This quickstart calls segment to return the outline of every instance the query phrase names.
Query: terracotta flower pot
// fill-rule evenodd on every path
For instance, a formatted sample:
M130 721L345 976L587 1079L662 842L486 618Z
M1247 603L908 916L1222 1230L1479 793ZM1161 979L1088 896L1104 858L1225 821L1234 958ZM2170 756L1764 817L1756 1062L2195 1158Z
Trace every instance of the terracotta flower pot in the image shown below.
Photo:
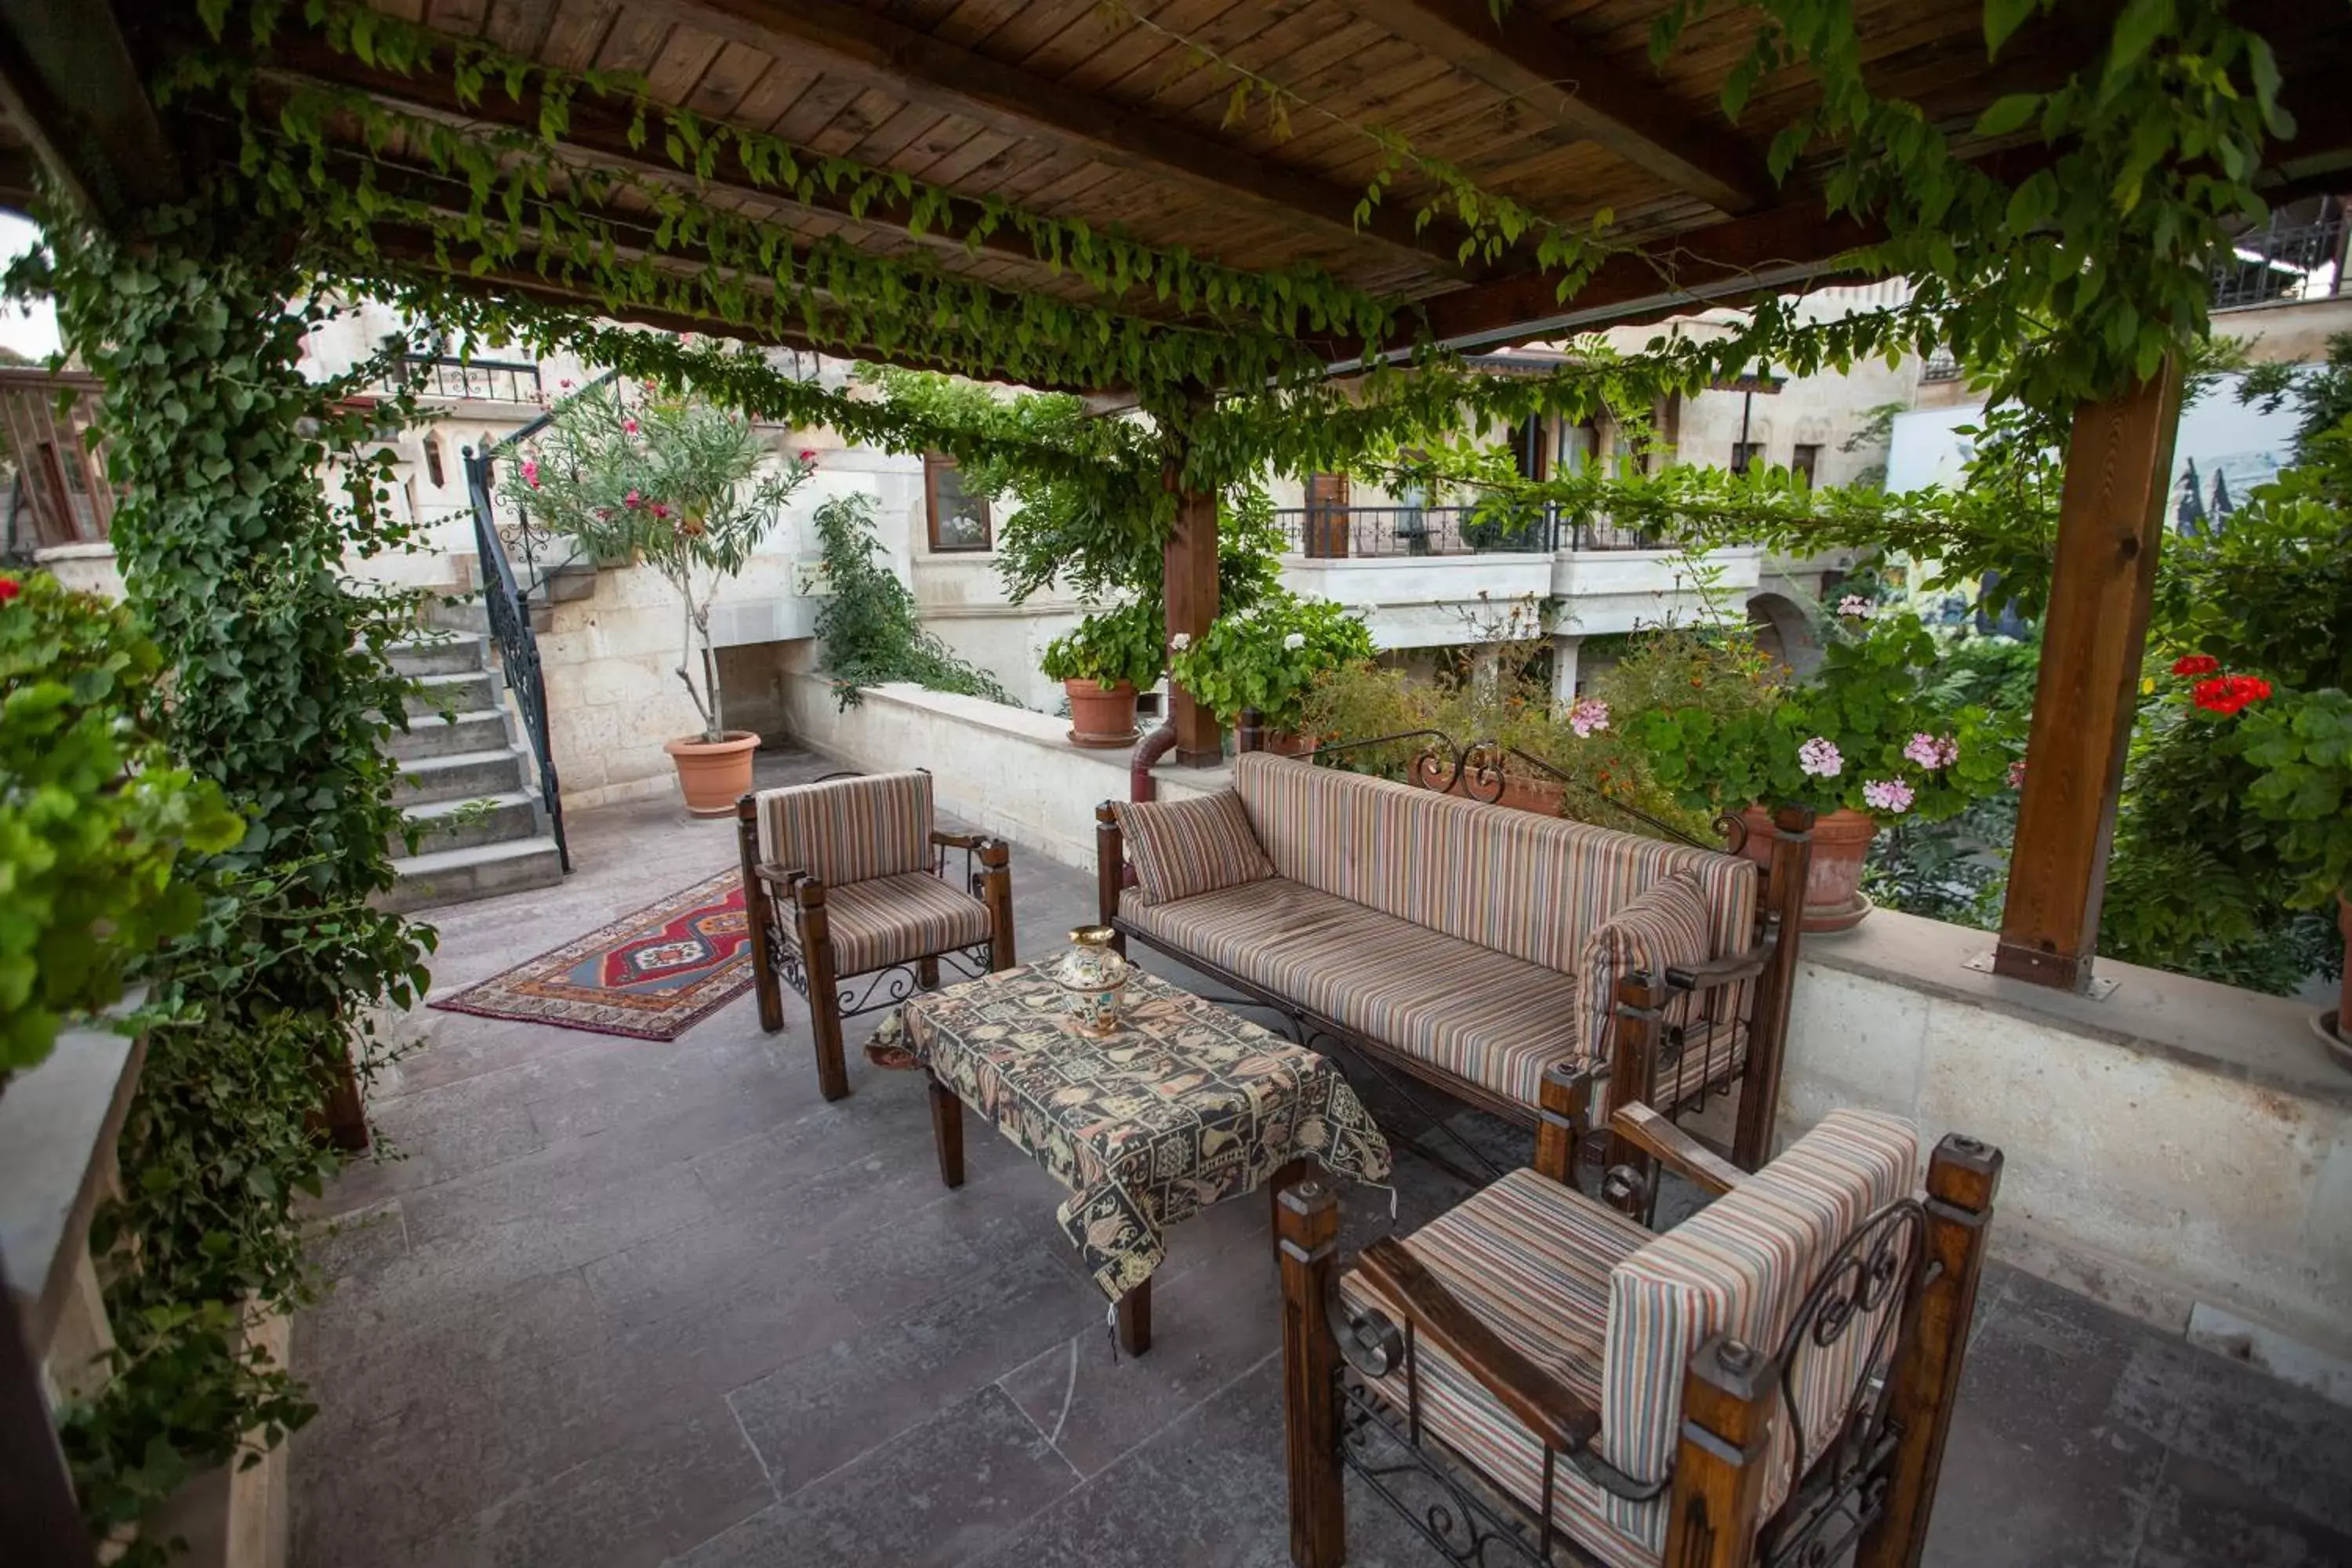
M1089 679L1071 679L1063 682L1069 705L1072 723L1067 739L1078 747L1108 749L1130 746L1138 738L1137 711L1138 688L1125 681L1108 687Z
M1819 816L1812 833L1811 859L1801 930L1809 933L1843 931L1859 924L1874 906L1860 887L1864 859L1878 830L1874 820L1864 813L1843 808ZM1752 805L1740 813L1748 832L1743 854L1769 871L1775 835L1769 809Z
M1261 731L1259 750L1297 759L1310 756L1317 751L1318 738L1315 734L1268 729ZM1236 727L1235 734L1237 752L1239 732Z
M753 755L761 742L761 736L751 731L729 731L721 741L710 742L697 735L665 742L664 749L673 759L688 813L697 816L720 816L733 814L738 799L752 787Z

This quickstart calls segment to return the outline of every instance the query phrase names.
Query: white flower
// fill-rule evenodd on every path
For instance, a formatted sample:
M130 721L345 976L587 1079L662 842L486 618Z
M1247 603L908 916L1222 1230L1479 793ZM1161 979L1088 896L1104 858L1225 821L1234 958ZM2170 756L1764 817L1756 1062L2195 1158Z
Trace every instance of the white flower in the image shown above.
M1861 595L1849 594L1842 597L1836 607L1838 616L1863 619L1870 618L1873 614L1873 605L1870 599Z
M1377 604L1368 601L1353 608L1353 613L1358 618L1368 621L1378 613Z
M1181 653L1188 649L1192 641L1192 634L1184 632L1177 632L1170 638L1170 647L1174 652Z
M1809 775L1826 778L1837 776L1843 770L1843 757L1837 747L1825 737L1816 736L1802 744L1799 752L1800 769Z
M1297 651L1306 647L1307 639L1304 634L1299 632L1293 632L1284 637L1283 645L1286 650Z

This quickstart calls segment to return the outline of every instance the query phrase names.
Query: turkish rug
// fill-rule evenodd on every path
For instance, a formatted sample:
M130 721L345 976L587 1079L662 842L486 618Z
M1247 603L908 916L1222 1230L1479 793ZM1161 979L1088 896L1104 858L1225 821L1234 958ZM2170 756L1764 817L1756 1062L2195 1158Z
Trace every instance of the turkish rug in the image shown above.
M427 1003L436 1009L664 1042L669 1041L742 994L753 983L750 936L739 870L728 869L475 985Z

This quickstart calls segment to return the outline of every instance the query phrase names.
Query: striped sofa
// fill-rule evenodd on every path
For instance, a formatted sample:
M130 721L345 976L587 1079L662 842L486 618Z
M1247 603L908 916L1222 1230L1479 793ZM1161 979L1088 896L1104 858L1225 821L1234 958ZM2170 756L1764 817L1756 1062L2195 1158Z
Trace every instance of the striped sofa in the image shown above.
M1532 814L1252 751L1236 758L1232 796L1181 804L1106 805L1098 814L1098 874L1103 922L1290 1014L1305 1034L1333 1036L1522 1124L1537 1121L1550 1077L1609 1082L1602 1111L1633 1099L1671 1108L1739 1084L1766 1109L1745 1151L1769 1147L1770 1100L1757 1080L1777 1074L1787 974L1795 956L1793 919L1759 943L1759 872L1745 858ZM1622 1029L1620 990L1638 971L1668 995Z
M1719 1196L1675 1229L1660 1235L1581 1194L1552 1171L1516 1171L1407 1237L1377 1240L1345 1271L1327 1250L1332 1194L1317 1190L1276 1208L1286 1267L1286 1371L1291 1375L1293 1528L1337 1507L1336 1433L1349 1430L1358 1463L1392 1465L1401 1447L1464 1468L1516 1507L1523 1535L1568 1542L1610 1567L1811 1559L1790 1538L1833 1496L1881 1516L1858 1561L1876 1564L1916 1562L1942 1424L1956 1387L2000 1159L1998 1152L1957 1136L1936 1150L1924 1196L1915 1195L1919 1144L1910 1123L1872 1112L1836 1110L1758 1173L1737 1172L1657 1116L1633 1109L1623 1129L1648 1152ZM1305 1568L1338 1568L1345 1544L1328 1519L1305 1533L1328 1538ZM1334 1290L1346 1334L1334 1338L1324 1302Z

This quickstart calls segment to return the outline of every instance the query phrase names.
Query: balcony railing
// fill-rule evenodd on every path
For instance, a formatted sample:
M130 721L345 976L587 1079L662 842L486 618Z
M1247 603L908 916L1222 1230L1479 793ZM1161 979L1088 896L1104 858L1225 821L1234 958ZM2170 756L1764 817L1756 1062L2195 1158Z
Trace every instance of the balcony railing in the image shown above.
M1276 518L1289 552L1314 558L1433 556L1505 552L1552 553L1560 550L1592 551L1657 549L1672 544L1653 532L1572 518L1549 506L1539 511L1459 506L1314 506L1276 510Z
M2341 291L2347 227L2344 205L2331 199L2322 204L2321 216L2315 220L2283 223L2275 214L2268 226L2239 237L2211 269L2212 308L2218 311L2282 301L2302 301L2333 298Z
M468 360L455 356L404 355L404 380L421 395L449 400L469 400L534 404L541 402L542 389L540 369L535 363L494 361L478 358Z

